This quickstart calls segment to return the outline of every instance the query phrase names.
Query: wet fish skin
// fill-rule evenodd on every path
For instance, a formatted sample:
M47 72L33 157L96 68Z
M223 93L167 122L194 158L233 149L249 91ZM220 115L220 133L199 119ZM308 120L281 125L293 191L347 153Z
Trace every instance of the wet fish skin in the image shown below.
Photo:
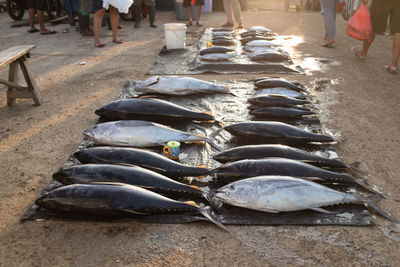
M333 142L335 141L332 137L313 133L306 131L302 129L285 123L274 121L263 121L261 122L245 122L237 123L227 126L223 128L233 135L240 137L255 137L264 139L270 143L279 141L307 143L310 142Z
M226 39L222 38L216 38L212 40L212 41L213 46L233 46L234 44L233 40Z
M201 57L202 60L211 61L224 61L229 60L232 56L232 55L224 53L210 53L202 56Z
M329 212L320 207L349 203L358 204L363 204L370 207L376 212L390 221L396 223L400 223L389 215L378 206L376 204L373 196L365 198L361 196L344 193L313 182L288 176L259 176L238 181L227 185L217 190L215 197L228 204L241 207L260 211L273 213L286 212L310 209L319 212Z
M304 92L307 91L303 88L287 80L279 78L265 78L267 79L262 79L255 82L254 85L258 88L267 88L280 87L289 88L296 91L300 92Z
M331 183L350 184L354 185L359 184L353 177L345 173L338 173L314 166L310 164L295 160L284 158L264 158L260 159L245 159L225 164L211 171L211 175L216 179L221 179L233 181L241 178L261 176L262 175L277 175L298 177L302 177L306 179L314 179L325 182Z
M199 52L200 55L203 55L213 53L225 53L233 51L231 48L220 46L214 46L212 47L211 47L204 49Z
M251 111L250 114L256 116L256 117L267 118L278 118L282 119L293 118L291 119L301 118L304 116L311 115L315 114L315 113L309 110L300 109L293 107L263 107Z
M231 149L226 150L217 154L213 156L213 159L223 163L236 161L246 159L276 158L284 158L296 160L311 164L315 166L332 168L344 170L351 167L341 161L327 158L316 155L300 149L284 145L269 144L271 145L250 145L235 147Z
M164 100L149 98L131 98L129 99L124 99L111 102L96 110L95 113L103 119L108 120L138 120L161 121L168 119L208 121L214 120L214 118L209 112L196 112Z
M74 157L78 159L82 164L92 163L115 164L129 164L139 166L161 174L170 178L193 176L203 176L209 174L209 169L198 167L187 166L167 158L159 154L141 149L115 147L95 147L75 152Z
M221 93L225 94L230 92L229 88L213 84L213 83L189 77L176 76L172 75L168 75L164 76L154 76L136 85L135 90L142 93L147 94L157 94L176 95L180 96L198 94L202 94Z
M84 131L83 134L90 139L97 143L107 145L141 147L149 147L163 145L172 140L180 142L193 142L200 141L213 142L200 135L196 135L173 129L169 127L160 124L139 120L122 120L120 121L115 121L98 124Z
M249 32L272 32L271 30L263 26L255 26L251 27L248 29L246 30Z
M252 52L248 55L252 60L259 61L265 61L276 62L289 61L290 59L289 55L275 51L265 51L262 50L258 51Z
M197 212L198 208L194 206L167 198L155 193L135 186L122 184L75 184L60 187L47 193L36 201L36 204L52 211L59 212L63 211L70 212L85 212L97 214L100 212L107 214L108 211L114 211L129 212L135 214L156 214L170 211L181 212Z
M246 46L251 47L268 47L279 46L279 44L275 42L271 41L263 40L254 40L247 43L246 42Z
M151 191L164 194L171 197L183 194L201 197L206 193L198 187L184 184L169 178L156 172L137 166L127 166L107 164L80 164L61 169L52 175L54 179L65 185L74 184L81 184L105 182L114 183L121 183L133 185L147 189Z
M240 40L243 45L244 45L251 41L258 40L262 40L271 41L275 39L275 37L273 36L254 35L250 35L241 39Z
M284 95L288 97L303 99L309 98L311 96L310 95L300 92L296 91L283 87L275 87L271 88L266 88L258 90L255 92L254 96L265 94L273 94Z
M248 99L248 102L255 105L264 107L279 106L290 106L299 105L310 104L311 102L307 100L298 99L276 94L258 94Z

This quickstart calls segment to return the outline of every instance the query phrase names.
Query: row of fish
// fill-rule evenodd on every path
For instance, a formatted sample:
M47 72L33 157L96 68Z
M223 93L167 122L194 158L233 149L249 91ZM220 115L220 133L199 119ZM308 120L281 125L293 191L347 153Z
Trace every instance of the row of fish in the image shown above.
M258 192L277 183L276 179L290 188L293 182L301 185L309 183L311 190L298 194L297 204L288 209L285 202L270 208L271 212L310 209L321 211L318 207L348 202L367 204L386 217L392 219L375 205L373 200L349 195L305 180L311 179L328 183L357 185L373 191L360 180L354 179L351 175L332 171L352 171L353 168L339 161L320 157L295 148L276 144L270 145L237 147L214 155L214 159L226 163L212 170L204 166L194 167L184 165L153 152L137 148L117 147L94 147L76 152L74 156L83 164L62 169L53 178L66 185L48 193L37 200L37 204L52 211L68 211L88 213L129 213L139 215L166 213L199 213L220 226L223 227L211 214L208 208L201 207L193 202L182 202L175 200L183 194L190 199L205 198L213 204L213 199L219 199L229 204L258 210L262 210L252 202L247 201L247 207L237 203L246 199L240 193L228 191L241 186L241 181L253 181L251 176L265 176L262 183L246 182L247 190L257 190L247 194L259 203L258 198L265 199ZM214 139L223 129L238 137L256 137L272 143L285 141L289 143L334 142L331 137L312 133L284 123L271 121L237 123L223 127L208 137L198 136L173 129L147 120L168 120L174 118L190 121L211 121L215 119L210 113L193 111L159 99L133 98L113 102L97 110L96 114L111 122L99 124L85 131L85 135L96 142L104 145L145 147L162 145L171 140L186 142L207 142L217 149ZM196 79L176 76L159 77L155 76L137 85L137 91L147 94L189 95L197 93L229 93L229 89ZM272 89L279 87L287 91L300 94L296 99L307 99L306 90L300 86L281 79L260 79L254 83L259 88ZM200 177L210 175L213 181L220 181L223 187L213 191L177 182L178 177L196 176ZM332 199L327 202L305 202L300 197L309 194L315 195L326 191L331 193ZM274 190L284 197L289 191L282 190ZM264 211L269 211L266 205ZM154 191L149 193L146 189Z
M211 35L212 47L204 49L199 52L201 59L207 61L226 61L231 59L234 55L234 47L238 41L243 45L243 49L251 60L257 61L278 62L286 62L290 61L290 57L288 53L280 48L280 44L277 40L277 34L267 28L260 26L250 27L247 31L238 34L235 32L224 29L213 29Z

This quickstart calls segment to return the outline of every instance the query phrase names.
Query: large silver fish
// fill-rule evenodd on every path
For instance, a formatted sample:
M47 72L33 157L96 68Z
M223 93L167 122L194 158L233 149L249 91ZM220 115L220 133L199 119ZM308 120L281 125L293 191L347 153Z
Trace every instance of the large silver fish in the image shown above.
M153 214L184 213L200 213L208 219L222 228L226 230L226 228L212 217L208 209L202 208L192 201L181 202L165 197L153 192L131 185L115 183L99 183L97 184L76 184L59 187L45 194L36 200L36 204L53 212L65 214L74 214L88 216L112 217L125 214L125 216L130 215L140 216Z
M213 83L189 77L173 76L154 76L136 85L135 90L146 94L153 94L182 95L188 95L204 93L212 94L215 93L230 93L229 88L213 84Z
M271 41L263 40L254 40L247 43L246 46L251 47L264 47L279 46L279 44L275 42Z
M135 119L153 121L157 122L189 120L206 121L215 120L211 113L207 112L196 112L164 100L145 98L131 98L129 99L125 99L114 101L96 110L95 113L103 119L110 120L133 120Z
M274 213L296 211L309 209L320 212L330 212L320 208L325 206L348 203L360 204L364 204L370 207L389 220L396 223L399 223L376 205L372 198L366 198L337 191L313 182L286 176L260 176L258 177L250 178L234 182L218 189L215 197L231 205L261 211Z
M304 98L308 98L311 96L307 94L299 92L283 87L275 87L273 88L266 88L259 90L257 90L254 94L254 96L265 94L273 94L284 95L288 97L304 99Z
M262 121L258 122L242 122L233 124L222 128L216 131L209 136L214 136L218 135L220 131L224 129L230 133L235 136L247 138L258 138L254 141L264 141L270 143L282 142L287 143L297 143L320 142L333 142L335 141L332 137L313 133L291 125L285 123L274 121Z
M200 135L192 134L170 128L160 124L139 120L123 120L121 121L115 121L98 124L84 131L83 134L90 139L97 143L102 144L116 146L147 147L163 145L172 140L182 142L195 142L204 141L216 148L218 147L209 139Z
M256 51L252 52L248 55L252 60L259 61L282 62L280 61L289 61L290 59L289 55L284 53L281 53L277 51L271 51L259 50L261 51Z
M211 53L203 55L201 57L202 60L211 61L225 61L229 60L232 56L231 54L223 53Z

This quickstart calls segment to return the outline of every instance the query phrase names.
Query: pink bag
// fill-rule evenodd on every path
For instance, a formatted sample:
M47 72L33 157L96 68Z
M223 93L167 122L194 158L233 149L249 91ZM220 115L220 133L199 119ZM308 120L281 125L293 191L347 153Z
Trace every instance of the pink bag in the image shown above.
M370 40L372 36L372 23L371 25L370 15L368 10L366 4L363 3L353 16L350 19L347 25L347 29L346 32L349 36L359 40Z

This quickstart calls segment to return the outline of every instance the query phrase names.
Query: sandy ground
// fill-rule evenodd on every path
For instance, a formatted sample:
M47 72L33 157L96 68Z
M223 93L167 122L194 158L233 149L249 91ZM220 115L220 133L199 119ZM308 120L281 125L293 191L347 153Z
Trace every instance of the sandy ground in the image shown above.
M55 35L26 34L26 27L11 28L12 21L6 13L0 13L0 50L19 44L36 44L30 62L43 96L43 104L38 107L32 106L32 100L18 101L17 105L11 108L6 105L6 88L0 84L0 266L123 266L127 265L146 266L248 266L309 265L328 266L398 266L400 262L400 241L399 228L378 216L375 227L229 226L230 235L209 223L200 223L169 225L130 223L107 223L55 221L18 222L21 215L50 181L52 173L58 169L82 140L81 131L96 123L95 109L115 98L121 90L126 79L144 79L165 42L163 28L151 29L145 20L141 29L133 29L131 22L121 21L120 37L126 42L119 45L111 43L111 32L104 28L102 40L108 44L102 49L93 48L93 39L83 37L68 24L48 25L59 32ZM322 18L317 12L284 12L282 1L264 1L251 1L252 10L244 13L246 26L263 25L282 35L297 35L304 40L292 51L299 56L332 59L338 64L323 65L306 75L282 76L295 79L311 87L319 79L331 80L326 89L313 92L325 127L341 140L337 146L338 153L345 162L361 162L360 168L368 174L371 183L390 195L379 204L396 218L400 218L399 144L400 116L400 77L389 74L382 68L389 63L391 55L391 36L379 36L372 46L369 59L362 63L351 54L350 47L358 43L345 35L345 23L340 16L337 22L337 48L329 49L320 47L323 34ZM206 27L216 27L224 22L224 13L204 14L202 21ZM260 75L199 75L195 77L211 80L229 80L262 76ZM158 25L176 20L173 12L158 12L156 18ZM7 69L0 70L0 78L7 79ZM67 27L70 33L61 33Z

